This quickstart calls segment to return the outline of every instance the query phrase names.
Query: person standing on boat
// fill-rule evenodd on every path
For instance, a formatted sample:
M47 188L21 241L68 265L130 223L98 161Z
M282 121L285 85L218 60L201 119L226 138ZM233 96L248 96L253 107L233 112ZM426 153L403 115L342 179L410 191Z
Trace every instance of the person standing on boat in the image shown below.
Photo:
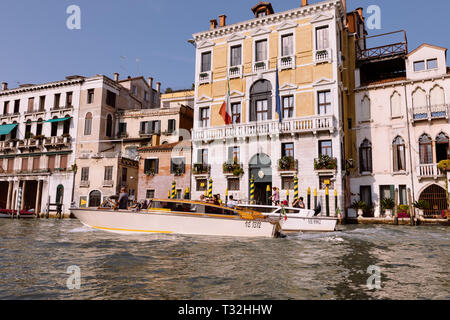
M277 187L274 187L273 190L273 194L270 198L275 205L278 206L280 203L280 197L279 192Z
M125 190L125 188L122 188L121 191L118 202L119 206L119 210L127 210L128 208L128 195Z

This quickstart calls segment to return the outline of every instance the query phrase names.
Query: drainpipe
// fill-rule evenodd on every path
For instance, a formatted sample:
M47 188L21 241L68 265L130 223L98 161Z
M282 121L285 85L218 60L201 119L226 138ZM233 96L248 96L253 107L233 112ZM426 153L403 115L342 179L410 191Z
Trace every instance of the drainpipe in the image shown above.
M411 201L415 202L415 194L414 175L412 157L412 152L411 135L410 122L409 115L409 111L407 95L407 91L406 87L407 83L405 82L403 86L404 86L405 103L406 111L406 115L408 134L409 154L410 165L411 177L412 198L413 200ZM409 209L412 210L412 208Z

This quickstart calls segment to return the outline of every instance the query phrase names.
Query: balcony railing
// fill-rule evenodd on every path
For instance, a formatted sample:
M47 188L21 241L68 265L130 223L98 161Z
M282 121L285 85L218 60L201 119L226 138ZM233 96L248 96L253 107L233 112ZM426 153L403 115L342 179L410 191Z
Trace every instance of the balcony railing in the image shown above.
M244 172L243 168L244 168L243 164L241 163L235 163L231 161L230 161L223 163L223 173L226 174L232 174L235 176L239 176L243 174Z
M114 185L114 181L112 180L104 180L102 185L104 186L102 187L113 187Z
M412 114L412 120L413 122L422 121L426 120L431 121L435 119L444 119L442 118L448 119L449 117L450 105L448 104L441 104L439 105L434 105L430 106L418 107L413 108L411 112Z
M195 163L193 166L193 174L196 175L209 174L210 172L211 166L207 164L201 163Z
M155 135L161 135L161 130L147 130L143 131L140 131L139 133L141 137L143 137Z
M295 69L296 65L296 59L295 55L291 55L293 56L285 56L278 59L278 65L280 70L293 69Z
M265 71L269 69L269 61L267 60L263 61L261 61L255 62L253 64L253 71L256 72L260 72Z
M44 145L48 147L49 146L69 146L71 141L71 136L54 136L52 137L46 137L45 140Z
M427 178L433 178L444 177L444 174L438 169L438 165L436 164L422 164L417 167L417 174L420 179Z
M89 188L90 184L90 181L82 180L80 182L80 187L83 188Z
M247 137L276 134L301 133L306 133L310 132L315 134L320 131L328 131L332 133L336 130L334 116L316 116L314 117L309 117L286 120L281 123L275 120L274 121L256 122L232 125L223 127L205 128L194 130L193 135L193 139L196 141L210 141L218 139L222 139L243 137Z
M318 64L321 63L331 63L332 59L332 52L330 48L326 49L316 50L314 52L314 63Z
M281 172L289 172L298 171L298 160L296 160L292 157L284 157L278 160L278 170Z
M228 71L229 77L230 79L237 78L241 78L243 74L243 69L242 65L238 65L240 66L235 66L229 67Z
M211 83L212 78L212 74L211 71L204 71L206 72L201 72L199 75L199 84Z

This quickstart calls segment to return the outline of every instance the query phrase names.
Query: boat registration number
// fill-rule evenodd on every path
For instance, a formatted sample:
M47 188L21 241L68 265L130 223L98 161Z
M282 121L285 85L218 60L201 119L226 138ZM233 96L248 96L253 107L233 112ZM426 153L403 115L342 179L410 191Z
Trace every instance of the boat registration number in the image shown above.
M246 228L259 229L261 229L262 225L262 223L261 222L257 222L247 221L246 223L245 221Z

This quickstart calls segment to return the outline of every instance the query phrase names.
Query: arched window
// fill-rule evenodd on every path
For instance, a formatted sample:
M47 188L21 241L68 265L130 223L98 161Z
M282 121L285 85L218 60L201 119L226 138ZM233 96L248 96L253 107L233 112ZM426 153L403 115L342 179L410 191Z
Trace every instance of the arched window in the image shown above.
M108 137L112 137L112 133L113 121L111 114L108 114L106 121L106 136Z
M436 138L436 161L439 163L441 161L449 159L449 138L445 133L441 132Z
M10 133L10 139L14 140L15 139L17 138L17 134L18 126L16 126ZM17 124L16 120L15 122L14 120L13 124Z
M405 143L403 139L399 136L394 140L393 145L393 166L394 172L405 171L406 171L406 158Z
M62 185L58 185L57 190L56 199L56 203L58 204L62 204L64 200L63 201L64 195L64 186Z
M371 102L368 96L366 96L362 99L361 104L361 121L369 121L371 118Z
M25 127L25 139L27 139L31 138L31 129L32 125L31 120L27 120Z
M92 115L90 112L86 114L85 119L84 135L86 136L91 135L92 129Z
M6 139L6 135L0 135L0 141L5 141ZM2 125L6 125L5 121Z
M430 92L430 103L431 107L436 106L441 106L445 104L445 98L444 91L440 86L436 85Z
M417 88L413 93L412 98L414 111L416 112L421 110L423 109L426 113L427 108L427 104L426 93L422 88Z
M360 171L361 173L366 172L372 172L372 146L369 140L365 139L362 144L361 143L359 154L360 152Z
M420 137L419 142L419 146L420 164L429 164L433 163L432 148L432 139L427 135L425 134Z
M89 207L99 207L101 204L101 195L100 191L96 190L95 190L91 192L90 191L89 198Z
M63 134L68 134L70 133L71 119L72 118L65 120L63 126Z
M391 117L399 117L402 115L401 108L401 97L400 95L396 90L391 97Z
M51 125L51 136L53 137L57 136L58 126L58 122L52 122ZM53 119L57 119L59 118L55 116Z
M36 127L36 136L41 136L42 134L43 122L44 122L42 118L41 118L39 119L38 119Z
M254 83L250 90L250 100L251 98L250 107L250 121L263 121L272 119L272 86L270 82L266 80L259 80Z

